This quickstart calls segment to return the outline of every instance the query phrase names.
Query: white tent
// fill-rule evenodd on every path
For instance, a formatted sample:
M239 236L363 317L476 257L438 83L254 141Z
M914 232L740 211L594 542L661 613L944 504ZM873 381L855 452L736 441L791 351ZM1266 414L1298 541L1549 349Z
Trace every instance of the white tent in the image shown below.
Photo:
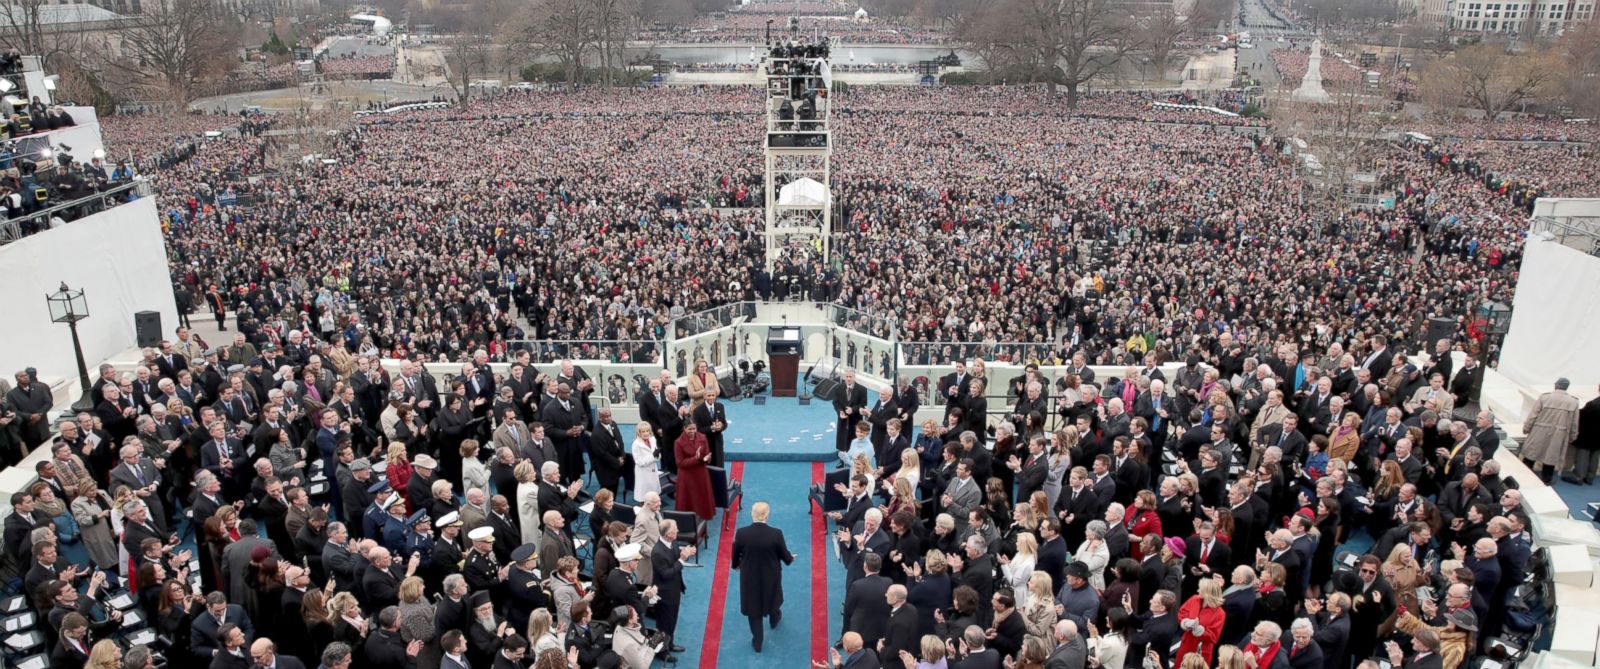
M814 206L825 206L831 203L831 196L827 187L819 182L809 178L803 178L782 187L779 193L778 204L789 206L797 205Z
M370 14L357 14L350 17L350 21L368 23L372 25L374 35L381 36L387 35L391 30L393 25L391 20L384 17Z

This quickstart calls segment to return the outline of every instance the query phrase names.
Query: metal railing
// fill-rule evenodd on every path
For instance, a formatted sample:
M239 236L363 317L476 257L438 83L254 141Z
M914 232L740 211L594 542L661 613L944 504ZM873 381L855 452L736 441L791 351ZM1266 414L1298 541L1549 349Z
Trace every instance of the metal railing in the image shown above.
M1561 217L1539 216L1531 220L1529 235L1546 235L1550 240L1590 255L1600 257L1600 218L1590 217L1565 216Z
M68 225L72 222L127 202L127 195L131 194L140 197L148 197L150 193L149 181L137 178L126 183L80 198L60 203L0 222L0 245L11 243L31 234L47 231L53 218L58 214Z
M511 340L506 343L513 353L524 350L529 351L533 362L546 364L558 362L565 359L600 360L626 364L662 364L665 347L663 342L655 340Z
M723 327L730 326L749 321L755 317L756 302L743 301L731 303L721 306L682 315L673 319L669 331L672 337L678 339L696 336Z

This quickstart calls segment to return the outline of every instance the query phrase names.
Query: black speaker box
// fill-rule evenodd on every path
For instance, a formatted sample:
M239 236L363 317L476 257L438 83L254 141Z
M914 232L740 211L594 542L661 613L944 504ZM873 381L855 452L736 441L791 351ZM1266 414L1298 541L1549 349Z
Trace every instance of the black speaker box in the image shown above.
M1440 339L1452 340L1456 329L1456 320L1448 317L1433 317L1428 320L1427 337L1424 343L1423 350L1431 354L1435 349L1433 348Z
M816 387L813 394L818 400L827 401L831 401L835 389L840 385L839 381L832 379L823 379L817 383Z
M137 344L140 348L158 346L162 339L161 313L154 311L141 311L134 314Z

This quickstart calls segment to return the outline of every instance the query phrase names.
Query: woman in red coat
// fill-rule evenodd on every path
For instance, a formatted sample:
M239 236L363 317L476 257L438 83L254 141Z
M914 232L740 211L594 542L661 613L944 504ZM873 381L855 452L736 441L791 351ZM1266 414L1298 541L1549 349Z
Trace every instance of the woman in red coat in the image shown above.
M1130 553L1134 560L1139 560L1143 557L1140 545L1145 535L1153 533L1160 537L1161 533L1160 518L1156 512L1157 500L1155 494L1147 489L1139 492L1135 499L1133 509L1127 512L1126 524L1128 528Z
M692 511L702 519L711 519L715 514L715 506L708 469L711 453L707 438L698 432L696 425L691 421L685 421L683 434L677 439L674 448L678 470L676 486L676 508L681 511Z
M1198 594L1188 599L1180 608L1178 615L1181 637L1180 648L1173 658L1182 658L1191 652L1198 653L1209 665L1213 660L1217 644L1225 622L1225 612L1222 607L1223 599L1221 588L1216 579L1206 578L1199 581Z

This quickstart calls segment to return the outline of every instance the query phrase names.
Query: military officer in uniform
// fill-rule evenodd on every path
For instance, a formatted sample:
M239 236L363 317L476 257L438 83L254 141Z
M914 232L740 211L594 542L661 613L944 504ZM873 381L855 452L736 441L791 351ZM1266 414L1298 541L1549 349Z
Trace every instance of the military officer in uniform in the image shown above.
M372 505L367 508L362 517L362 524L363 536L368 538L379 539L386 520L388 507L400 498L397 494L390 491L386 481L380 481L370 486L368 490L373 500Z
M507 622L515 629L524 630L528 628L528 619L534 609L546 607L548 603L539 574L535 572L536 564L536 552L533 544L525 544L515 549L511 556L513 563L508 573L507 584L509 599L506 611Z
M410 527L406 504L403 499L397 499L388 506L382 523L379 544L396 556L406 555L407 544L410 531Z
M459 536L464 523L457 512L449 512L436 521L439 534L432 547L432 562L441 580L448 575L462 573L464 555L459 543Z
M420 562L416 575L422 578L432 591L441 581L442 575L433 561L433 549L435 542L432 526L432 520L425 511L418 511L408 519L409 526L405 541L405 554L408 559L412 556L420 556Z
M500 565L494 554L493 545L495 541L492 528L484 526L473 530L469 535L472 546L463 566L463 573L469 588L474 594L487 592L495 602L495 608L500 610L505 599L505 590L503 584L508 574L509 568Z

